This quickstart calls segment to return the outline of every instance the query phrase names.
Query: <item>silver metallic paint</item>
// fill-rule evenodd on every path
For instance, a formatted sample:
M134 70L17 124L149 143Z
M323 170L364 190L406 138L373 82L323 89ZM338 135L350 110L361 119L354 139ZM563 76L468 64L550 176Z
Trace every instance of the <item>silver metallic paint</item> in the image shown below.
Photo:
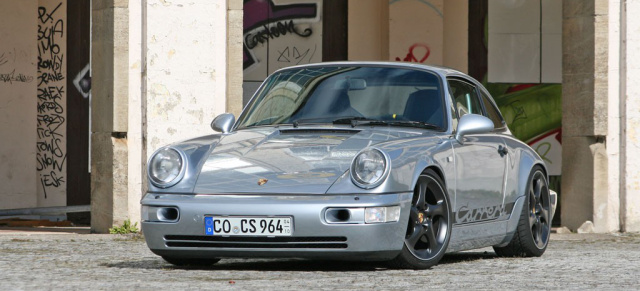
M215 131L221 132L221 133L225 134L230 132L235 122L235 117L233 114L229 113L223 113L214 118L212 122L211 123L211 128Z
M174 254L188 257L261 256L292 256L338 258L361 258L390 259L402 249L413 188L423 170L430 167L443 177L454 212L464 201L456 201L458 188L469 181L461 181L456 174L461 169L457 165L455 149L457 145L454 110L446 110L448 129L444 132L402 127L325 125L301 125L296 128L287 125L258 127L203 137L172 145L183 151L190 161L183 179L173 187L164 189L150 185L148 194L140 201L144 205L176 206L182 212L178 223L157 223L143 222L142 226L149 247L158 254ZM348 237L349 248L345 250L278 249L179 249L165 247L163 236L167 234L204 234L203 217L207 214L240 215L294 215L294 236L311 235L343 235ZM515 139L506 127L492 131L507 147L505 178L497 182L502 188L502 204L515 203L510 214L493 220L454 226L448 252L504 244L510 240L516 228L530 171L536 165L544 166L542 159L527 145ZM354 185L349 175L350 162L361 149L374 145L388 155L391 167L387 178L378 187L366 190ZM401 222L376 225L356 224L327 224L324 220L324 209L332 207L391 206L401 205ZM406 68L427 71L438 75L444 84L449 77L461 78L487 92L476 80L454 70L417 64L389 62L338 62L309 65L303 67L340 66L377 66ZM448 88L445 94L446 109L454 107ZM227 158L229 167L216 168L219 162ZM260 178L267 178L269 182L261 186L256 182ZM473 138L474 134L467 134L466 139Z

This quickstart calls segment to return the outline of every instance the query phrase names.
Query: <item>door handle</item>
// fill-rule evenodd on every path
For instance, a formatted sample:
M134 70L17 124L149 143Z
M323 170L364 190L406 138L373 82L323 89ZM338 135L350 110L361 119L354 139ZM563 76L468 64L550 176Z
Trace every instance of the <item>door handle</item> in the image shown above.
M499 144L498 152L502 158L503 157L506 155L507 155L508 151L507 147L500 145Z

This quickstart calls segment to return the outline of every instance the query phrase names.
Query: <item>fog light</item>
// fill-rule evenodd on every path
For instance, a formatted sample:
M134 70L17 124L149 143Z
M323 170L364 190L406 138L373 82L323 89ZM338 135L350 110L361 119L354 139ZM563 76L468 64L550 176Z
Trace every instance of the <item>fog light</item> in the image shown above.
M389 207L377 207L365 208L365 223L375 223L396 222L399 220L400 212L400 206L391 206Z

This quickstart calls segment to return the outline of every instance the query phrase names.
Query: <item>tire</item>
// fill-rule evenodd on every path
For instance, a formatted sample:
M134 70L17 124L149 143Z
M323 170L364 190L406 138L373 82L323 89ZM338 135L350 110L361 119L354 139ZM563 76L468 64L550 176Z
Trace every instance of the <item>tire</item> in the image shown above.
M411 210L406 234L402 251L397 257L390 261L390 266L405 269L427 269L437 264L444 255L448 246L450 240L452 225L451 205L447 194L445 185L438 175L432 169L427 169L419 177L414 190L414 196L412 200Z
M162 256L163 259L167 262L173 265L178 266L211 266L221 260L217 258L210 259L190 258L179 258L166 256Z
M516 230L511 241L505 247L493 247L498 256L507 257L539 257L544 253L548 244L551 230L550 195L546 176L540 166L535 166L528 177L526 197Z

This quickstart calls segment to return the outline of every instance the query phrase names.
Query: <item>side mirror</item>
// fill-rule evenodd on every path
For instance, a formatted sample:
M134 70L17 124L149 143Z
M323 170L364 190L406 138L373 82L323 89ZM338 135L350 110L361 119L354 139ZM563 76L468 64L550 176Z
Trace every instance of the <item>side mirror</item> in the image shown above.
M223 113L214 118L212 122L211 123L211 128L215 131L220 132L224 134L228 133L232 130L231 129L235 122L235 117L233 114L229 113Z
M461 144L463 144L463 138L465 135L474 134L488 133L494 130L494 125L492 121L488 118L484 116L475 114L466 114L460 118L457 129L455 139Z

